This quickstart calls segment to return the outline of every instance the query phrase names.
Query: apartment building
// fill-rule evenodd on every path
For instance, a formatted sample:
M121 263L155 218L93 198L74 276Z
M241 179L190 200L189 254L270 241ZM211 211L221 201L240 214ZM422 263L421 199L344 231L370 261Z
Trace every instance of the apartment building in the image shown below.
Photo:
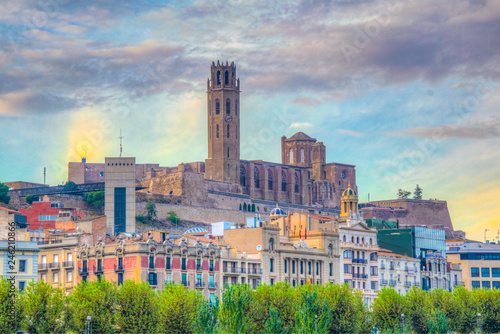
M380 249L378 253L379 269L380 283L381 287L387 286L396 290L399 294L404 295L413 287L420 287L420 260L418 259L394 253L388 250Z

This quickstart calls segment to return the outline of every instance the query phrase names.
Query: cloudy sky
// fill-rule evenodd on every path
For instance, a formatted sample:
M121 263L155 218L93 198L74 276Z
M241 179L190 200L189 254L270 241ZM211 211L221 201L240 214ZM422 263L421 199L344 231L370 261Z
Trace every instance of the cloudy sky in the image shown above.
M424 198L447 199L455 227L468 231L471 238L483 239L485 227L491 240L500 227L500 0L413 0L409 1L287 0L276 3L266 0L197 0L191 1L127 0L20 0L0 2L0 181L24 180L42 183L43 167L47 167L48 183L55 185L67 180L67 161L78 161L85 155L89 162L102 162L104 157L119 154L119 128L123 131L124 155L137 156L137 161L170 165L206 159L206 83L211 62L218 59L235 61L241 82L242 158L280 162L280 137L302 131L324 142L327 147L327 161L356 164L360 201L394 198L398 188L413 190L417 182L424 190Z

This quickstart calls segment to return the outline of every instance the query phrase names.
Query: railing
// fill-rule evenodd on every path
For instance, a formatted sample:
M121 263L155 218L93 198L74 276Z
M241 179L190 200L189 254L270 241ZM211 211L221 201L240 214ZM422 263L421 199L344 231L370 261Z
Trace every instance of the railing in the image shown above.
M189 286L190 286L190 282L188 281L182 281L181 284L186 287Z
M240 272L240 268L234 267L223 267L223 272L228 273L238 273Z
M217 283L215 282L209 282L208 284L208 288L210 289L215 288L217 287Z
M121 265L114 264L114 271L116 272L120 272L124 271L124 267L125 266Z
M361 274L359 274L353 273L352 276L354 278L360 278L361 276Z
M381 281L381 285L387 285L388 284L388 280L384 279L381 279L380 283Z
M59 262L55 262L53 263L49 263L49 268L54 269L59 269L60 265L60 263Z
M262 275L263 271L262 269L256 268L249 268L248 270L248 274Z
M97 269L95 266L93 269L94 273L97 274L101 274L103 273L103 269L101 265L100 268L98 265Z
M202 271L203 269L204 268L200 265L197 265L196 268L197 271Z
M419 282L415 282L412 284L416 287L419 287L420 285L420 283Z
M368 274L361 274L361 278L366 279L368 278Z
M368 262L368 260L367 259L363 259L353 258L352 261L352 263L354 263L367 264Z
M205 282L196 282L196 283L195 287L198 288L204 288L205 286Z
M389 269L390 270L395 270L395 266L393 265L391 265Z
M407 287L411 287L411 282L407 282L409 281L405 282L404 281L404 286Z
M385 264L381 264L380 269L386 269L386 265Z
M242 267L241 269L240 267L240 273L246 273L246 268Z
M88 275L88 268L79 268L78 270L80 275Z
M42 263L38 265L38 270L47 270L48 268L48 264L46 263Z
M74 266L74 262L72 261L66 261L64 262L63 263L63 267L72 267Z
M389 285L391 286L395 286L396 285L396 281L394 280L390 280Z

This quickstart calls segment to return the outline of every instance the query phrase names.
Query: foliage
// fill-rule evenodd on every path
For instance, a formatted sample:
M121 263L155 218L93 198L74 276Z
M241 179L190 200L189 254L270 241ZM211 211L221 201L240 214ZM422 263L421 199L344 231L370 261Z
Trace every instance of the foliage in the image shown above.
M146 214L149 221L152 221L152 219L157 217L157 213L156 206L153 202L149 201L148 201L145 208L146 210Z
M77 189L78 188L76 184L74 182L70 181L66 182L66 183L63 188L64 191L72 191Z
M0 184L0 202L2 202L6 204L9 204L10 200L10 196L8 195L9 187L1 183Z
M412 198L420 200L422 199L422 191L423 193L422 187L421 189L417 183L415 190L414 191L414 197Z
M168 213L167 220L168 218L171 222L175 223L179 223L180 222L180 218L178 217L177 213L173 211L169 211Z
M148 219L142 214L138 214L140 215L136 215L136 221L140 222L141 223L146 224L148 223Z
M459 311L457 318L454 322L455 328L451 329L463 333L469 333L473 331L476 327L477 322L478 306L478 302L476 298L476 294L472 292L467 291L465 287L459 286L453 290L453 295L455 299L455 304Z
M158 308L160 316L158 331L160 333L194 333L193 325L203 298L201 294L198 291L186 288L179 284L168 284L159 296L159 306Z
M49 284L43 281L40 281L36 283L32 280L20 296L20 303L24 313L24 317L22 321L22 329L32 334L55 333L64 333L68 325L66 315L67 302L65 293L63 289L55 289Z
M218 298L216 296L214 305L210 305L210 301L206 299L202 300L201 304L197 313L194 324L194 332L201 334L213 334L217 333L218 329L218 317L220 306Z
M443 311L447 319L449 329L455 331L456 323L458 320L460 312L461 312L456 304L456 300L453 295L449 292L442 289L434 289L429 293L429 297L430 297L433 304L433 309Z
M117 295L117 301L116 324L122 333L151 333L156 332L158 323L158 317L157 306L158 298L155 290L151 289L146 282L137 283L132 280L128 280L119 288Z
M117 294L117 287L110 281L108 281L103 277L100 282L97 280L90 282L85 282L76 286L73 290L71 298L71 309L74 321L73 330L77 332L84 327L87 316L91 316L94 333L109 333L113 331L114 325L114 319L116 310Z
M250 307L252 304L253 292L248 284L243 284L241 285L232 285L230 286L226 285L222 295L222 301L219 314L220 330L221 333L232 334L242 334L247 332L250 327Z
M394 330L400 326L400 320L401 314L405 314L406 309L404 296L399 295L395 289L385 287L379 291L378 296L374 301L372 307L372 317L377 328L382 331Z
M25 199L26 203L32 205L33 202L39 201L39 196L31 195L27 195Z
M406 308L406 317L407 321L411 324L412 328L418 333L429 333L429 322L433 323L432 322L432 315L433 306L431 298L428 293L424 290L414 287L405 295L407 307Z
M16 332L20 329L21 321L23 317L23 310L20 301L20 297L16 288L14 287L13 294L14 292L13 299L9 294L10 288L11 286L10 281L3 277L0 277L0 326L5 332L9 333ZM15 312L15 316L11 318L11 314L12 308Z
M301 334L316 333L328 333L332 320L332 316L328 306L328 302L320 303L318 299L318 295L316 291L311 292L307 291L303 293L302 303L297 306L297 309L295 326L293 329L293 333Z
M398 195L398 199L406 199L412 194L410 193L412 192L408 191L402 189L399 189L398 192L397 197Z
M105 192L103 191L94 191L96 192L91 192L87 194L85 199L88 204L98 209L102 209L104 207L105 201Z
M285 326L285 325L284 321L280 318L279 313L277 309L273 307L270 307L269 312L269 317L266 321L262 331L262 334L285 334L289 332L289 327Z
M432 334L436 333L437 334L446 334L448 331L448 324L446 316L444 312L442 311L438 311L435 315L434 317L428 319L428 330L427 332Z
M500 331L500 290L498 289L486 290L488 289L477 289L468 293L474 293L476 300L480 302L478 306L478 311L481 315L481 328L483 332L490 333L495 333Z

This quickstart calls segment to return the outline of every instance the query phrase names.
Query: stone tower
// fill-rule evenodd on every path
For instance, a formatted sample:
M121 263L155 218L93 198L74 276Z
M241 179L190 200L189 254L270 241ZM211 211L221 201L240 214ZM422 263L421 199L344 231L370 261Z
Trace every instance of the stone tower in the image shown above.
M205 178L211 180L236 184L239 184L240 170L240 114L239 105L240 83L236 76L236 67L234 62L224 64L217 61L217 65L212 61L211 70L211 77L207 82L207 105L208 127L208 158L205 165Z

